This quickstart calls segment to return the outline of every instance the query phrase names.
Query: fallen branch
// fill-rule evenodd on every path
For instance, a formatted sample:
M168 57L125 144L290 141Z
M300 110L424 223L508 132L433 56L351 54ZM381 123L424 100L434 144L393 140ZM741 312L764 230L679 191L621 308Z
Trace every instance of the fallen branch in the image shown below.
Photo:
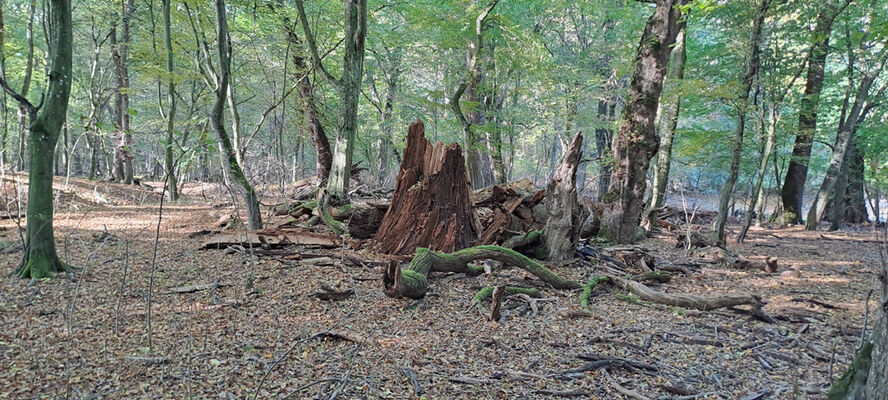
M638 400L650 400L649 398L629 389L624 387L615 379L611 377L607 370L604 370L603 373L609 384L617 391L625 396Z
M629 291L643 300L665 305L670 306L709 311L720 308L731 307L741 305L750 305L754 309L760 310L765 303L759 296L747 294L731 294L706 297L682 293L666 293L655 290L641 283L610 275L610 282Z
M430 272L461 272L470 275L477 275L483 273L484 267L469 266L469 262L484 260L493 260L521 268L537 277L547 284L557 289L576 289L582 287L578 283L561 277L543 265L538 263L515 251L498 246L484 245L465 249L449 254L434 252L425 248L419 248L408 269L401 270L396 263L389 264L384 273L383 280L385 293L390 297L397 298L401 297L420 298L424 296L428 288L428 282L427 277Z

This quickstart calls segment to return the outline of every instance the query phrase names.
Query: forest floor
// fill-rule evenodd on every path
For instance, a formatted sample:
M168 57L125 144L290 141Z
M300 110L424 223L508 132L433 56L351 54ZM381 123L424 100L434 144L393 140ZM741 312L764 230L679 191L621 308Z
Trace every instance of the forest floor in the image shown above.
M855 227L852 232L806 232L798 228L752 230L745 244L730 243L728 248L750 259L779 258L782 272L789 264L802 267L798 279L741 270L718 264L700 264L698 257L674 246L675 238L667 233L639 244L657 258L655 262L691 265L692 272L657 289L708 295L741 292L757 293L768 303L763 310L778 320L771 325L727 309L699 312L640 302L619 291L603 291L590 302L591 318L571 318L566 311L579 310L580 292L545 289L536 314L521 297L506 297L504 322L489 322L471 302L478 289L491 283L528 282L527 273L513 269L498 270L490 277L432 277L429 294L420 300L386 298L382 290L380 256L349 249L295 248L302 261L285 256L250 257L248 253L201 249L204 237L188 238L193 231L218 229L219 213L230 212L222 190L208 185L186 184L187 201L164 205L151 292L149 286L158 213L157 190L74 179L66 185L57 180L60 193L56 225L60 256L76 270L35 284L11 276L21 256L15 218L0 221L0 325L0 398L233 399L272 398L504 399L527 398L629 398L614 389L618 386L649 398L676 398L677 386L704 399L824 398L830 384L847 367L859 342L869 299L870 326L878 292L868 296L879 260L879 245L871 227ZM588 363L584 358L618 357L655 367L651 370L616 365L579 374L563 373ZM336 302L311 297L323 285L354 290L354 296ZM594 268L555 265L556 272L582 282L597 274ZM15 177L6 176L3 188L4 202L14 199ZM184 294L173 290L188 285L206 285ZM272 217L269 227L285 222L284 217ZM151 335L146 323L151 297Z

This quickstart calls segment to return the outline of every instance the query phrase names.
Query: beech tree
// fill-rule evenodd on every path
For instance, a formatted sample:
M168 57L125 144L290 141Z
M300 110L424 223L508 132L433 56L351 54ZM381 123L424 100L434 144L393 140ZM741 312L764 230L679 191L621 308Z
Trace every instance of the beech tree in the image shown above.
M802 208L804 188L807 177L812 145L817 124L818 110L825 74L826 59L830 49L829 43L834 21L839 14L850 4L851 0L829 0L824 2L822 11L817 16L815 25L810 35L810 52L805 89L799 106L798 129L792 153L782 189L781 196L787 223L800 223Z
M750 92L755 78L759 71L763 25L770 6L770 0L762 0L756 14L749 46L749 53L737 100L738 119L734 134L731 153L731 163L728 178L723 187L719 199L718 214L715 223L715 238L717 243L725 243L725 224L727 220L729 203L733 193L734 187L738 178L743 144Z
M313 65L329 83L338 90L340 99L339 121L340 129L335 141L330 176L326 187L332 197L340 202L348 202L348 192L353 160L355 138L358 127L358 105L363 77L363 69L367 23L367 0L343 0L344 10L344 36L343 71L340 78L334 77L324 65L321 59L315 37L312 33L302 0L296 0L301 25L305 34Z
M19 276L34 279L48 277L54 272L64 271L66 267L57 255L54 238L53 223L53 172L54 150L66 118L72 82L73 25L70 0L49 0L49 60L48 87L43 101L36 106L25 97L11 88L4 77L0 77L0 83L5 91L18 102L28 113L30 122L29 131L29 161L27 223L23 259L18 272Z
M623 122L613 142L613 157L615 165L612 174L608 193L603 198L604 210L600 235L616 243L630 243L635 241L639 220L644 208L643 199L646 188L645 178L649 165L659 146L659 138L654 129L655 117L671 52L677 36L685 23L682 17L681 6L687 4L687 0L659 0L654 2L655 8L644 29L637 52L634 71L627 96L627 103L623 113Z

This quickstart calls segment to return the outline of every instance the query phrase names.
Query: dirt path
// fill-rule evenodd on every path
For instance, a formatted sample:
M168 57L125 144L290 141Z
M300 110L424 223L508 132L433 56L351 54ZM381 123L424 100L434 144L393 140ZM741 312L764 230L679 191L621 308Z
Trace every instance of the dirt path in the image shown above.
M432 281L429 295L420 301L387 299L381 291L381 265L349 262L343 251L330 252L331 262L318 264L265 257L253 261L246 254L225 254L219 250L198 250L201 238L187 239L187 233L212 228L216 220L210 202L202 199L165 208L154 279L152 352L148 347L146 320L156 203L130 206L96 205L59 214L60 254L77 269L78 283L60 276L28 288L28 282L8 277L21 253L0 254L0 365L0 398L60 397L83 398L249 398L263 381L258 398L309 398L323 390L327 399L336 390L339 398L469 398L476 399L555 398L552 393L584 395L588 398L621 398L600 369L584 373L562 374L587 363L581 356L621 357L653 366L655 370L612 367L609 374L624 387L649 397L674 396L664 386L679 386L710 398L737 398L767 390L776 398L824 398L831 372L835 378L849 362L862 331L867 293L873 284L879 249L871 233L811 233L793 229L751 231L747 244L731 248L749 258L780 257L781 270L790 264L802 266L801 278L784 278L712 264L694 267L695 272L659 288L666 291L706 294L748 291L760 294L769 304L764 309L779 321L769 325L728 310L698 312L641 303L619 293L604 293L592 299L593 318L573 319L563 317L561 311L579 309L579 292L545 290L536 315L520 297L506 298L507 318L501 325L486 321L470 303L474 294L489 281L484 277ZM659 238L643 242L660 263L696 263L695 257L673 247L674 238ZM322 283L355 290L355 296L335 303L309 297ZM592 268L562 267L556 271L583 282L596 273ZM493 281L527 283L526 274L507 269L494 274ZM12 220L0 220L0 243L17 241ZM219 282L216 289L172 294L170 288ZM333 329L357 341L312 336ZM329 255L323 250L303 250L304 256Z

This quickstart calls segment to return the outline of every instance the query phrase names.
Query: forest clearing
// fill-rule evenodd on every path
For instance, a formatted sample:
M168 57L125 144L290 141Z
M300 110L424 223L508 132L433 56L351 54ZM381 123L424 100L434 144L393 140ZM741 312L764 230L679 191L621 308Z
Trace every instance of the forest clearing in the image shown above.
M551 0L343 1L270 0L0 0L0 361L0 399L631 399L635 400L772 399L888 400L888 76L888 2L873 0Z
M777 321L768 324L733 310L700 311L664 306L640 300L623 290L605 289L595 293L585 310L580 304L581 290L562 291L542 287L526 272L507 268L484 277L445 273L432 279L430 293L422 299L392 299L383 294L382 275L387 257L365 250L292 245L273 255L203 248L210 231L219 231L219 216L235 212L225 191L216 184L186 184L182 193L196 200L164 206L153 289L153 352L147 346L146 305L160 193L149 188L58 178L55 185L61 192L56 228L65 262L85 268L73 272L77 280L58 278L30 287L27 280L3 279L2 310L3 397L30 398L39 395L111 398L250 398L259 387L259 397L307 398L339 388L342 398L611 398L619 396L607 378L649 397L680 397L679 389L711 399L768 393L775 398L820 398L859 345L869 296L870 325L877 299L869 293L880 261L872 227L828 235L796 228L752 230L748 241L731 249L756 261L778 256L781 264L801 266L799 277L736 269L675 248L675 234L663 233L639 246L656 259L653 268L668 264L686 269L658 290L709 295L745 291L759 294L767 303L763 310ZM499 284L539 288L542 299L507 294L500 323L493 322L472 300L482 287ZM596 358L630 360L656 369L627 367L616 360L606 379L601 371L570 374ZM596 264L556 267L555 272L579 281L606 272ZM1 229L4 246L16 246L15 223L6 218ZM21 252L3 251L4 276L13 272ZM351 293L342 300L322 300L325 286ZM287 223L289 215L270 218L269 226Z

